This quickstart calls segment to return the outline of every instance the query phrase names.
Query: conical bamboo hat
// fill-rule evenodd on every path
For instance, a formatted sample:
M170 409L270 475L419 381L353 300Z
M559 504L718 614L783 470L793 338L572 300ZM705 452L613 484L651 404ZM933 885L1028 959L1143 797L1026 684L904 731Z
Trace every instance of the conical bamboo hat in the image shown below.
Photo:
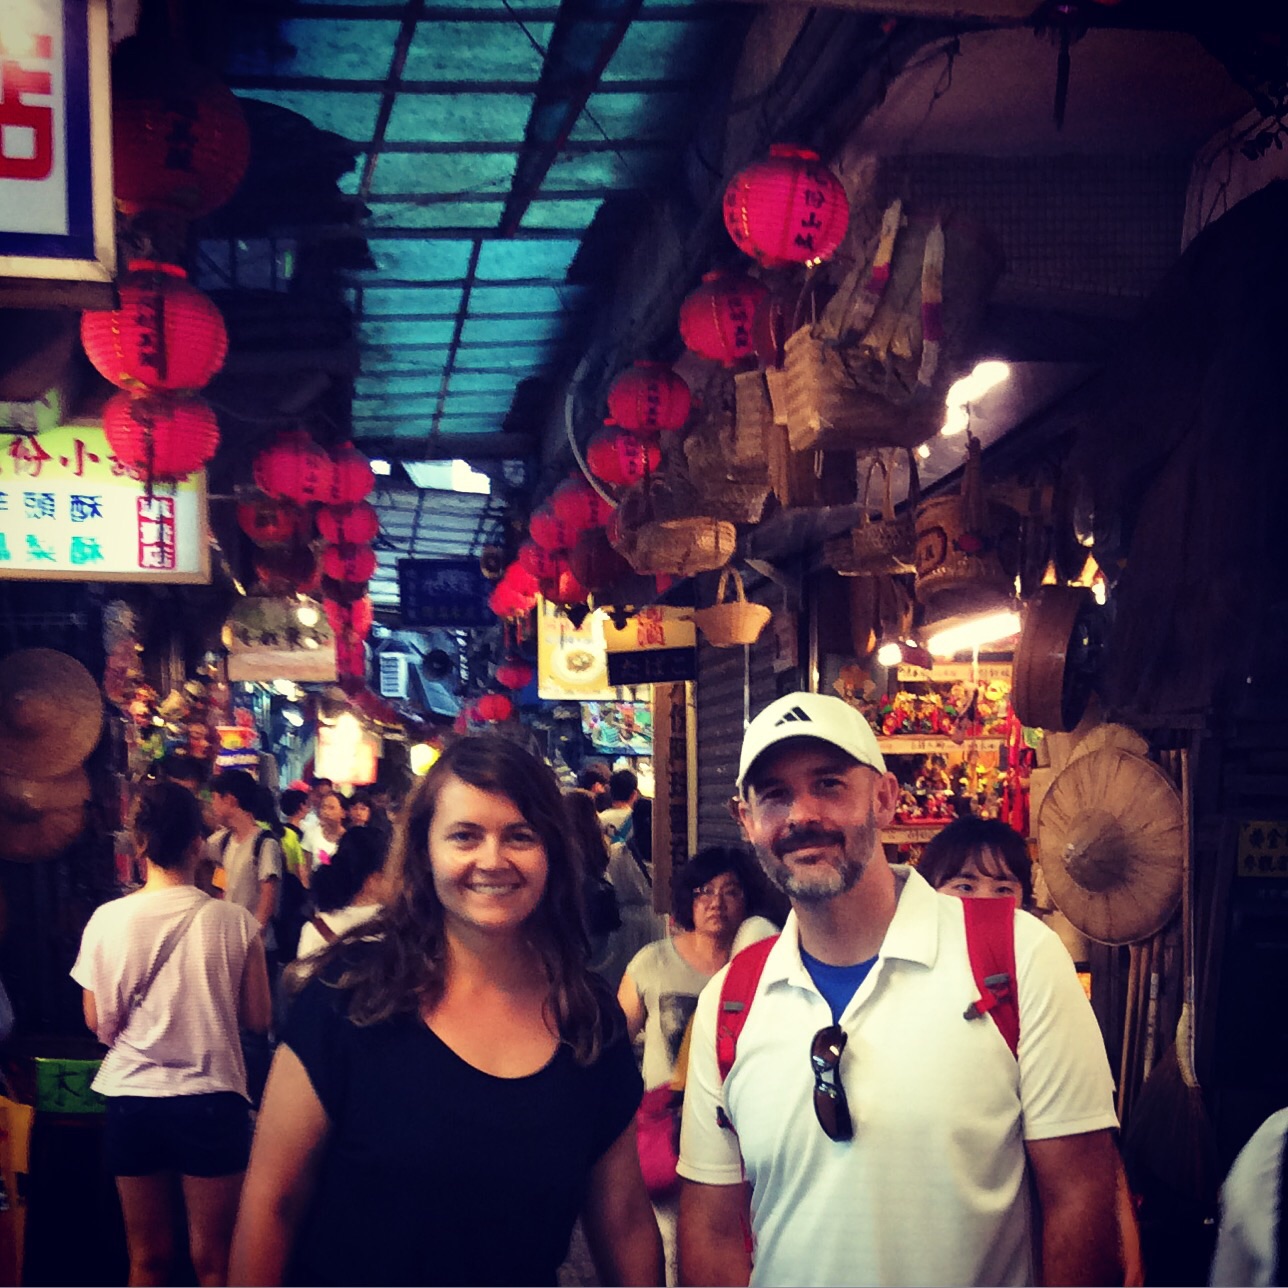
M1106 944L1124 944L1144 939L1164 927L1181 900L1184 835L1181 797L1167 776L1150 761L1117 748L1107 747L1073 760L1054 780L1042 804L1038 821L1038 857L1053 901L1075 927L1091 938Z

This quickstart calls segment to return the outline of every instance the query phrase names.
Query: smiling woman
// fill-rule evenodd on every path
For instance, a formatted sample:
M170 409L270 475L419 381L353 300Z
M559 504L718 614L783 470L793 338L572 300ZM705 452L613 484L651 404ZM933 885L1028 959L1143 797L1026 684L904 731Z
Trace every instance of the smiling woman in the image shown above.
M432 766L400 817L391 855L393 897L381 915L335 943L319 960L295 1001L266 1091L234 1244L232 1282L337 1284L552 1283L580 1214L603 1282L659 1283L661 1247L639 1170L631 1123L642 1089L619 1013L605 989L586 968L587 946L580 908L581 870L554 775L548 767L502 736L460 738Z

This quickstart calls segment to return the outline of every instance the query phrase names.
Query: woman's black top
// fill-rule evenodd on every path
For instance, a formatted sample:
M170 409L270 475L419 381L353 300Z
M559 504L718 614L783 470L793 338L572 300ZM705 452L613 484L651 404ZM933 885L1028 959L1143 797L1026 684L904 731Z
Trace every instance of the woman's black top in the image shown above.
M293 1283L326 1285L553 1284L583 1200L592 1166L629 1124L641 1100L642 1083L624 1035L607 1046L595 1065L582 1067L562 1044L547 1066L530 1076L508 1079L486 1074L463 1061L416 1017L405 1016L360 1029L346 1018L348 995L315 977L295 1000L283 1038L301 1060L332 1125L312 1201L298 1233L289 1278Z

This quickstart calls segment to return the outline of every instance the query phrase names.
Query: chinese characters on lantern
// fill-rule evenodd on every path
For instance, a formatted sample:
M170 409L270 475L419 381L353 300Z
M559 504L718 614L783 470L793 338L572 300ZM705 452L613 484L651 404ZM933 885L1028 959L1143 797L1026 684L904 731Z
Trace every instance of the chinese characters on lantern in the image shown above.
M61 578L80 580L148 580L156 578L190 582L208 581L204 481L198 476L179 486L156 487L151 495L112 454L100 427L69 426L27 435L12 434L0 454L0 577Z

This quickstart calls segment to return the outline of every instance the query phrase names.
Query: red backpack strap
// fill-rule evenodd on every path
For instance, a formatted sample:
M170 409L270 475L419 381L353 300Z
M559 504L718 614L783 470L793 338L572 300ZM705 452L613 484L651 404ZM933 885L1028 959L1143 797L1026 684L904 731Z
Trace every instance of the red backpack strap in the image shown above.
M990 1015L1014 1056L1018 1057L1020 1030L1014 936L1015 903L1008 899L967 898L962 900L968 953L974 980L981 996L964 1012L968 1020Z
M775 935L758 941L739 952L730 963L723 982L720 998L716 1037L718 1071L721 1084L725 1081L735 1059L738 1039L744 1025L769 953L779 936Z

